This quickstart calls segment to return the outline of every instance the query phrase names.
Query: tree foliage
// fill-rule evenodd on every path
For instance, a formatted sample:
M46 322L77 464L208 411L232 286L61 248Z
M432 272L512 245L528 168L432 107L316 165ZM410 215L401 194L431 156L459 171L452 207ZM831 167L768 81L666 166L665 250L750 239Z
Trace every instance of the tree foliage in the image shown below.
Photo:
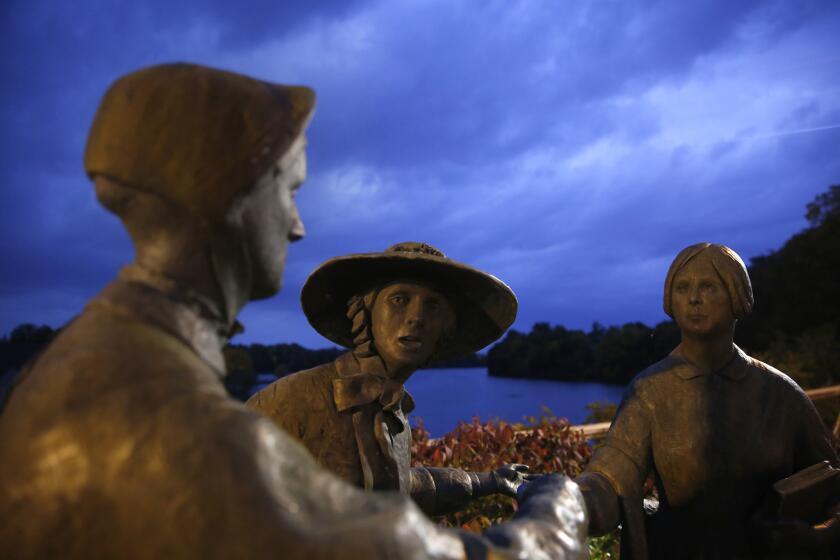
M35 355L49 342L55 337L57 331L48 326L26 323L18 326L12 330L8 337L0 337L0 375L10 371L17 371L30 359Z
M752 259L750 270L756 304L753 313L738 326L739 341L747 350L795 377L805 388L840 383L840 185L835 185L808 204L806 215L811 226L792 237L778 250Z
M661 323L653 328L637 322L618 326L604 327L596 322L588 333L578 330L569 330L561 326L552 327L547 323L536 323L528 335L511 330L506 337L489 351L487 362L490 375L513 377L536 377L569 381L595 381L618 384L625 384L638 372L667 355L679 341L679 331L671 321Z

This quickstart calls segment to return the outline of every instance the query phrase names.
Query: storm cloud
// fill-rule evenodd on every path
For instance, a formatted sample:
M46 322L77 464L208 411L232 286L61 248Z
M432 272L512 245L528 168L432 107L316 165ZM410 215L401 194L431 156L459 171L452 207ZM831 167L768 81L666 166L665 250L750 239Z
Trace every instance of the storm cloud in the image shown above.
M376 251L403 240L425 240L455 258L487 270L511 285L521 301L516 328L527 330L537 320L585 329L593 322L662 321L661 288L669 261L682 247L703 240L728 244L746 259L771 251L804 226L805 203L840 179L840 38L840 8L836 2L683 2L429 1L253 2L245 8L225 2L168 3L52 2L6 2L3 7L0 166L0 332L24 321L60 325L80 309L133 254L120 223L97 204L81 163L88 127L103 91L119 75L146 65L174 61L198 62L285 83L306 83L318 92L318 107L309 132L310 176L297 198L309 235L291 248L283 293L276 298L250 305L241 316L247 330L240 340L327 345L303 319L297 300L305 276L323 260L339 254Z

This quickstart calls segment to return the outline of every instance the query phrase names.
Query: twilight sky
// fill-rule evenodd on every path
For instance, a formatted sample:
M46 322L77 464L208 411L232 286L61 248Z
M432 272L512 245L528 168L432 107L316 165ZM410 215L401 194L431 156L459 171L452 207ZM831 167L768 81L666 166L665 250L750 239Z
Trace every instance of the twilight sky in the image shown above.
M449 0L256 2L143 2L7 0L0 7L2 78L0 82L0 336L24 321L58 326L69 319L132 258L132 248L118 221L98 205L81 163L87 131L102 93L117 76L149 64L177 61L199 62L278 82L309 84L318 94L318 107L309 132L309 177L297 200L309 235L291 247L283 294L249 306L240 317L248 330L236 342L298 342L314 348L329 345L306 324L297 300L306 275L327 257L380 250L398 241L426 240L452 257L491 272L510 285L520 298L520 314L514 328L527 331L536 320L586 329L593 323L661 322L661 288L669 262L683 246L705 240L728 244L746 260L774 249L805 226L805 204L840 179L840 4L836 0L766 1Z

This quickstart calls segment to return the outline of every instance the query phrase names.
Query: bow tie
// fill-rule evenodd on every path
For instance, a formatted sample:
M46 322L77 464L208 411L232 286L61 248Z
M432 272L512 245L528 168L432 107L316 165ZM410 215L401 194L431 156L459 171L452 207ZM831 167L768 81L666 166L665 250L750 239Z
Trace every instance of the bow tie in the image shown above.
M383 410L394 410L398 408L404 398L408 396L402 384L386 377L372 374L363 373L345 377L335 378L333 382L335 403L338 411L343 411L353 407L362 406L377 401L382 405Z

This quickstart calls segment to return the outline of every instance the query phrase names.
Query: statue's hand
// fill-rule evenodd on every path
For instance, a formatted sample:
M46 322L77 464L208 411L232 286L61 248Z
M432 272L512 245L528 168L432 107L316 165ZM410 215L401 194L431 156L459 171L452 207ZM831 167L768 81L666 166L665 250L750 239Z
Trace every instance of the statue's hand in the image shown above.
M827 549L831 544L840 540L840 511L833 514L833 516L821 523L811 525L799 519L787 518L781 518L770 520L762 520L757 525L759 532L763 535L766 546L770 550L816 550Z
M495 487L495 493L503 494L515 498L521 486L527 482L537 478L541 475L528 474L529 466L522 464L506 464L492 472L492 477Z

